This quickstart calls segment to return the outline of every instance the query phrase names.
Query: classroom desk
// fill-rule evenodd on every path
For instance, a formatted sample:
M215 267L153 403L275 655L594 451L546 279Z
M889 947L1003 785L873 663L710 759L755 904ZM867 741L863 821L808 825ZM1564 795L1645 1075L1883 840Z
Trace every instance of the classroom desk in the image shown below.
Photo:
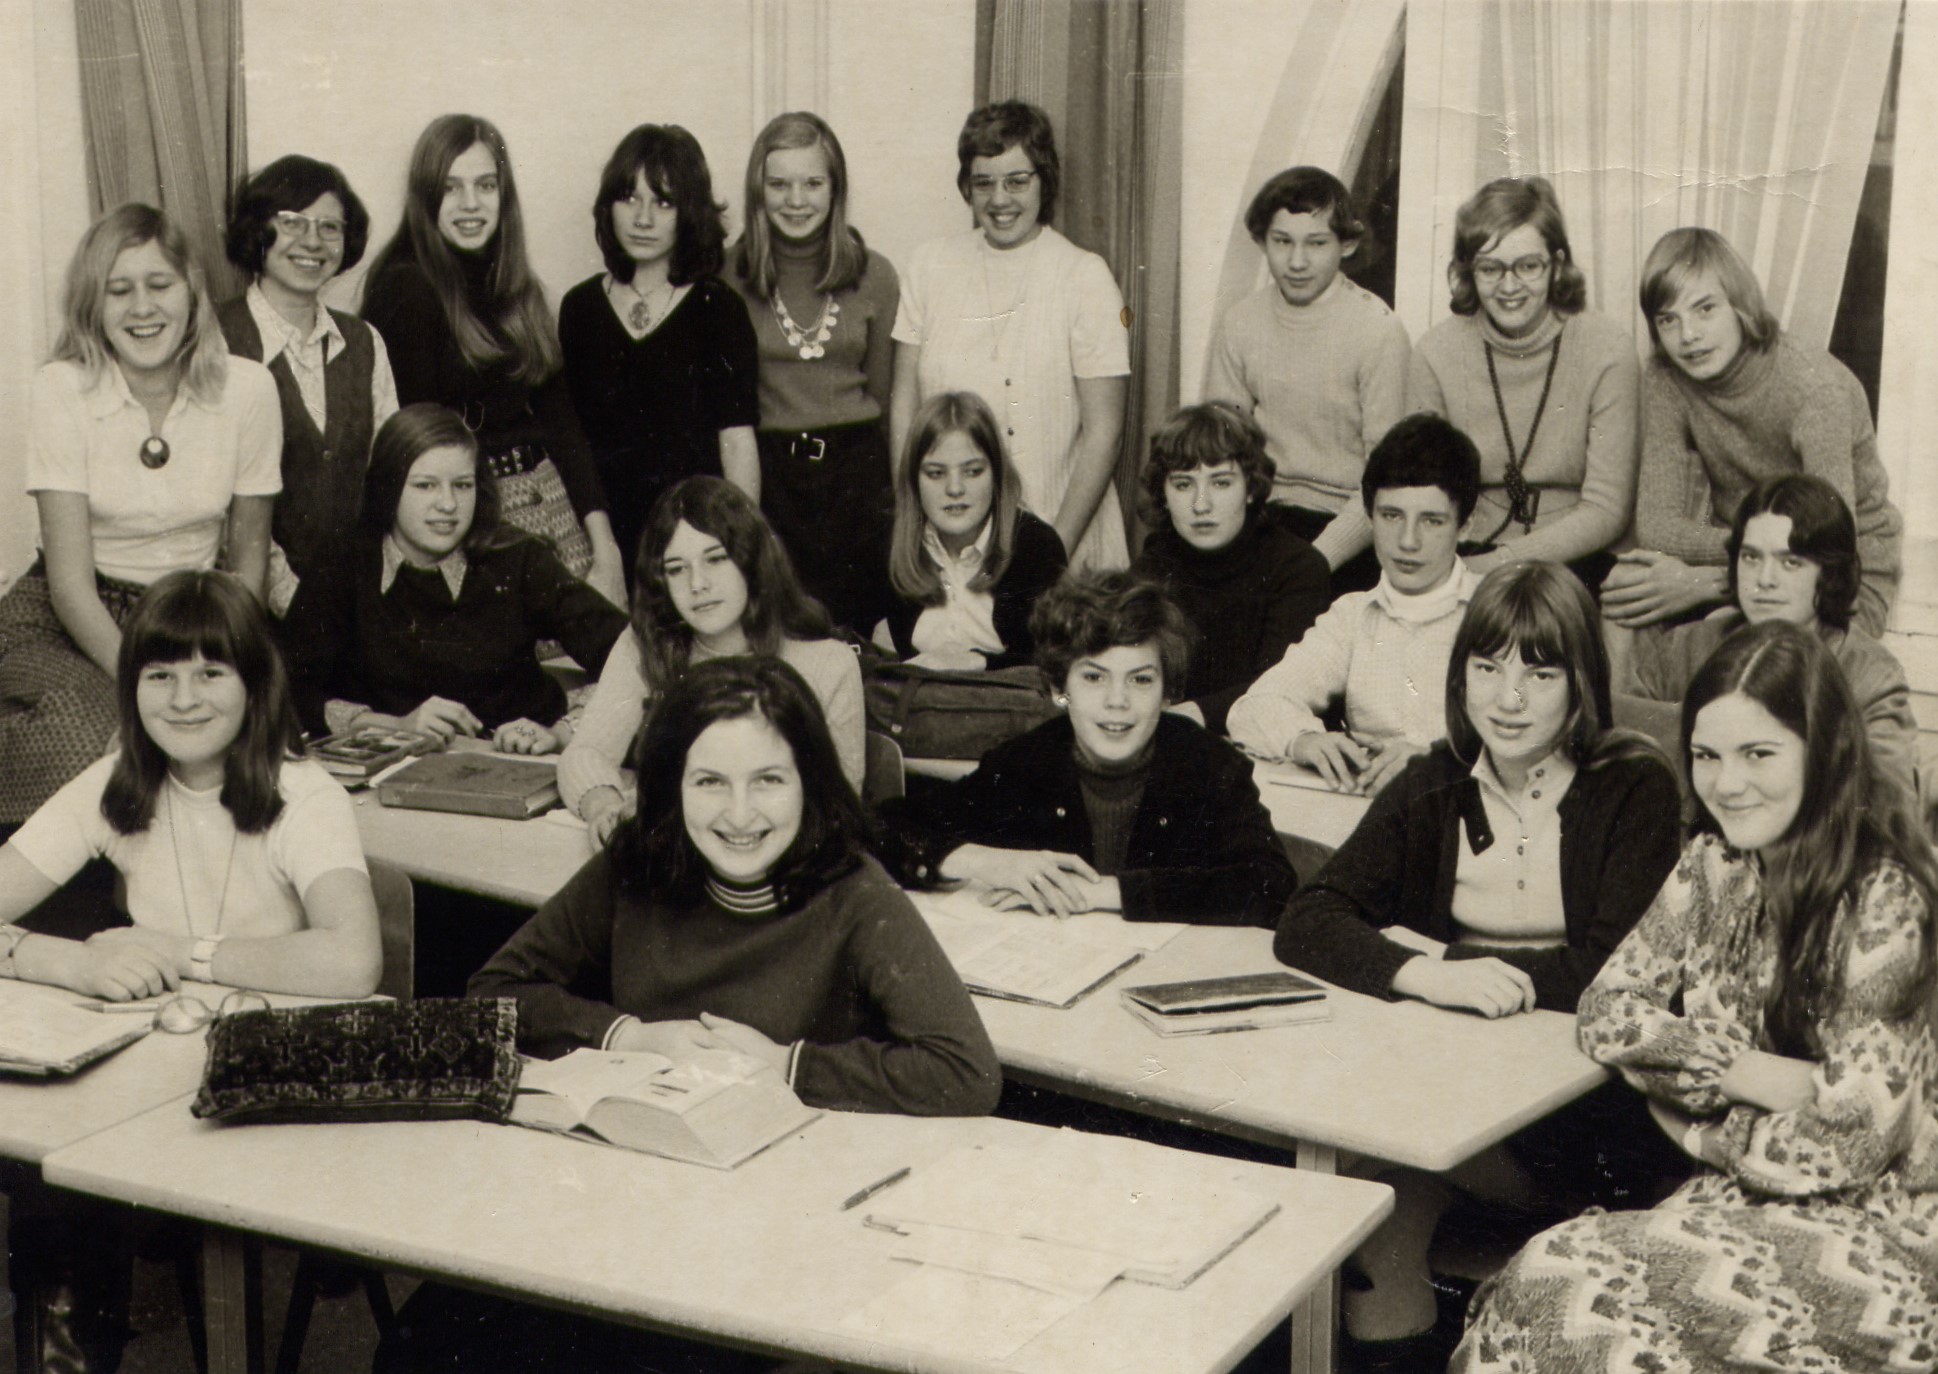
M371 789L352 793L365 855L392 863L416 880L534 908L555 893L591 857L584 828L544 819L513 820L383 806Z
M1432 1171L1447 1170L1606 1081L1606 1074L1576 1047L1573 1017L1547 1011L1492 1021L1410 1001L1392 1002L1334 989L1332 1020L1242 1033L1164 1038L1146 1028L1122 1007L1116 991L1126 985L1279 969L1267 929L1191 927L1066 1010L985 997L974 999L1007 1076L1068 1094L1291 1150L1301 1168L1333 1173L1340 1150ZM1330 1370L1333 1279L1322 1280L1294 1326L1294 1369Z
M842 1328L842 1318L911 1273L841 1201L862 1185L967 1144L1019 1144L1045 1128L994 1119L935 1119L832 1113L728 1173L512 1127L470 1123L221 1127L194 1121L175 1103L53 1153L44 1166L51 1183L204 1221L212 1371L235 1374L260 1352L247 1330L255 1317L246 1258L252 1234L343 1252L374 1263L757 1350L803 1355L870 1369L975 1374L1162 1374L1229 1370L1392 1209L1391 1191L1379 1185L1087 1136L1085 1149L1155 1151L1209 1187L1241 1187L1279 1200L1280 1212L1183 1291L1118 1282L1006 1358L888 1345Z
M1314 771L1293 763L1258 760L1254 764L1254 780L1278 833L1298 836L1337 849L1351 833L1370 806L1370 797L1334 791L1325 784Z

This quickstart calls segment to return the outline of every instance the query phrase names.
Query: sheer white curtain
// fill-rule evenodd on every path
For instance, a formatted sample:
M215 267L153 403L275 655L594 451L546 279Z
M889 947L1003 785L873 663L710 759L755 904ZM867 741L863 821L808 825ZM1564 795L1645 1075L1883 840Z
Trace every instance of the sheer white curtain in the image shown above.
M1415 336L1447 314L1445 273L1456 209L1481 183L1498 176L1541 174L1555 184L1595 308L1640 327L1635 296L1642 260L1659 235L1679 225L1704 225L1723 232L1751 263L1786 329L1817 347L1829 341L1860 190L1870 156L1900 8L1897 0L1569 0L1413 0L1409 3L1397 306Z

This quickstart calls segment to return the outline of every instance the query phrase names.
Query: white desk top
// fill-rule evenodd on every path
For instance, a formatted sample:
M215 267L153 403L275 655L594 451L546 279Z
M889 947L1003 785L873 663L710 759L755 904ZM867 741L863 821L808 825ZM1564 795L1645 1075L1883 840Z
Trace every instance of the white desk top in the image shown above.
M365 855L391 862L415 879L535 908L557 891L591 857L584 829L539 818L521 821L382 806L371 789L352 793Z
M1606 1080L1606 1073L1576 1048L1573 1017L1539 1011L1493 1021L1412 1002L1389 1002L1339 990L1330 993L1333 1020L1231 1034L1162 1038L1142 1025L1120 1003L1117 990L1128 985L1278 969L1266 929L1189 928L1066 1011L983 997L975 1002L1007 1073L1070 1093L1268 1143L1312 1142L1434 1171L1445 1171Z
M1278 833L1298 836L1336 848L1350 835L1370 805L1370 797L1333 791L1313 771L1288 762L1259 761L1254 762L1254 779Z
M842 1330L841 1319L911 1272L886 1256L889 1237L861 1225L862 1211L839 1212L844 1197L904 1165L917 1169L962 1144L1019 1144L1044 1128L993 1119L923 1119L831 1113L731 1172L718 1172L514 1127L470 1123L221 1127L194 1121L180 1103L149 1113L48 1157L49 1182L278 1238L345 1251L372 1261L745 1345L887 1370L1150 1374L1228 1370L1391 1210L1390 1191L1361 1181L1166 1151L1214 1187L1241 1187L1279 1200L1281 1212L1183 1291L1118 1282L1004 1360L889 1347Z

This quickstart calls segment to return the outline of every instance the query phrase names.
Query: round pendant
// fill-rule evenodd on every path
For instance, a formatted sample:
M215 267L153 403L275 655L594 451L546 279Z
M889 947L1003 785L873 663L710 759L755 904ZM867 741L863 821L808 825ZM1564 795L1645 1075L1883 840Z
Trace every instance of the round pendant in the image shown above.
M165 439L158 435L151 435L142 442L139 451L139 458L144 467L151 470L159 469L168 463L170 456L170 448Z

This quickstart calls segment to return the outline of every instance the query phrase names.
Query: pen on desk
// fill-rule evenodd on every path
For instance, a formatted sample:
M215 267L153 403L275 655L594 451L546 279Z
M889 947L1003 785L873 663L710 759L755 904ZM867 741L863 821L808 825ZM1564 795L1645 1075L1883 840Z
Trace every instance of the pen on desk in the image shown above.
M839 1210L846 1211L853 1209L894 1184L909 1176L912 1171L911 1167L905 1166L854 1193L843 1202Z

